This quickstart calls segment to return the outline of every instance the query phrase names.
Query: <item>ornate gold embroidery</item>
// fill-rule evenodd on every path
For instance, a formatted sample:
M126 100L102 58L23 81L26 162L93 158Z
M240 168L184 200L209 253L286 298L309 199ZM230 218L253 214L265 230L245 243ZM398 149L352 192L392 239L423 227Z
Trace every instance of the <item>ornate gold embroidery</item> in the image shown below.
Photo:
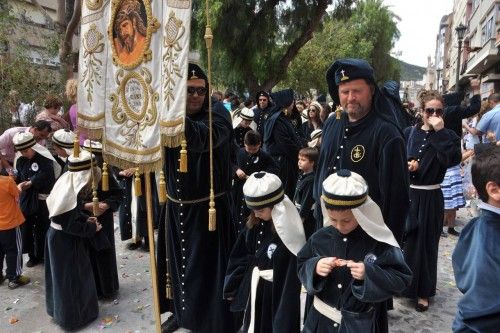
M93 10L98 10L102 7L103 3L103 0L85 0L85 3L88 9Z
M103 52L104 48L103 38L103 34L98 31L96 25L92 24L89 29L84 35L83 46L85 51L83 56L85 60L85 68L82 74L82 81L87 92L87 100L91 106L93 97L94 84L101 86L102 75L101 73L102 61L95 56L95 54Z
M140 65L143 61L146 62L152 60L152 52L150 49L150 45L152 33L156 32L160 26L159 20L152 15L151 0L112 0L111 15L110 23L108 27L108 37L110 42L113 58L113 62L115 65L125 69L133 69Z
M146 147L142 141L141 133L146 127L155 125L158 117L157 106L157 101L160 99L158 93L153 91L151 84L152 78L151 73L147 68L143 67L139 72L126 72L122 69L118 70L115 79L118 86L116 93L111 94L109 98L113 104L112 109L112 116L114 121L121 126L119 133L125 138L125 145L138 149L143 149Z
M164 79L163 86L164 99L168 108L170 108L170 103L174 101L175 96L173 94L177 80L178 79L182 78L181 67L178 62L179 52L182 51L182 47L180 46L179 41L183 36L185 32L185 28L182 20L176 18L175 13L171 11L167 22L165 25L165 29L164 46L166 51L163 57L163 75Z
M191 0L167 0L167 6L181 9L185 9L190 8L191 2Z
M365 154L365 149L363 145L357 145L352 149L351 154L351 160L354 162L358 162L362 160Z

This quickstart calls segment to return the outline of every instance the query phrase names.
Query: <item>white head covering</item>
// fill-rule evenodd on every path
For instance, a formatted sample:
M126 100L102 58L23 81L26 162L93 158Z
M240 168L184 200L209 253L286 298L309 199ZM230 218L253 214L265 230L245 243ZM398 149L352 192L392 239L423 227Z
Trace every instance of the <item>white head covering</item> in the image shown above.
M90 151L93 153L102 153L102 143L98 141L94 141L89 139L86 139L83 144L83 146L82 146L84 150Z
M274 174L263 172L258 172L252 174L246 181L243 187L243 191L247 206L251 209L261 209L267 207L273 207L271 214L273 223L280 238L290 252L296 255L306 242L304 229L302 221L295 206L285 194L280 179Z
M61 167L57 161L54 158L47 148L41 145L36 142L32 133L30 132L19 132L14 135L12 140L15 147L18 152L25 149L31 148L44 157L52 161L54 173L55 178L57 179L61 173ZM17 162L18 155L14 164Z
M49 212L49 217L60 215L75 208L77 204L77 196L80 191L91 179L91 158L95 157L88 152L89 151L82 150L78 158L73 155L68 156L68 172L66 172L58 179L46 201ZM95 161L92 162L95 166Z
M73 144L75 136L75 134L71 131L67 129L59 129L53 133L52 138L53 143L58 146L65 150L68 155L71 155L73 151Z
M368 187L363 177L356 173L343 169L325 179L323 183L323 189L321 199L321 204L323 216L324 226L330 226L330 221L326 209L344 210L351 209L353 214L361 228L370 236L376 240L400 248L390 229L385 224L379 207L368 195Z
M233 119L233 128L235 128L240 124L242 120L251 120L250 128L253 130L256 130L257 126L255 122L253 121L254 117L254 111L251 109L245 107L241 109L241 110Z
M317 146L322 134L322 129L320 129L318 128L311 132L310 139L312 140L308 142L308 146L312 148Z

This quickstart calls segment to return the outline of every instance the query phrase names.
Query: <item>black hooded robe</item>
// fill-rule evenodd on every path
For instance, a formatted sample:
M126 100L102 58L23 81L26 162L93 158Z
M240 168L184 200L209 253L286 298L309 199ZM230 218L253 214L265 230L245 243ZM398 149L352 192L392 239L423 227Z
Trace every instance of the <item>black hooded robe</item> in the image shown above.
M229 302L223 299L223 283L230 252L237 234L232 219L232 207L231 192L232 167L230 159L233 139L233 128L227 111L221 103L213 105L212 114L213 125L214 187L216 215L216 231L208 231L209 188L210 190L209 157L208 113L205 108L193 115L185 116L185 136L187 140L187 149L188 173L179 172L180 147L165 149L165 172L169 197L165 210L165 218L160 220L158 244L158 272L161 312L172 311L179 326L195 332L204 332L211 333L220 332L229 333L236 332L241 325L238 316L229 311ZM169 301L165 297L167 253L169 257L173 291L173 300ZM169 247L165 247L165 238ZM190 199L197 202L189 203Z
M410 188L410 210L406 227L403 247L405 254L405 258L413 273L413 281L403 295L413 298L426 298L434 296L436 292L438 251L440 235L442 230L442 220L444 212L444 201L441 189L427 190ZM404 130L408 158L418 160L419 168L415 171L410 173L410 184L415 185L429 185L440 184L443 180L447 168L458 163L461 157L459 144L460 140L456 134L451 130L444 128L437 132L433 131L425 131L417 127L410 127Z
M348 169L361 175L367 182L370 196L381 209L385 223L393 233L397 241L401 244L405 220L409 205L409 196L408 171L404 141L401 133L396 126L378 115L377 111L371 110L364 118L354 122L349 122L347 114L343 113L338 121L334 115L326 121L323 128L321 149L315 175L314 194L316 201L320 199L323 181L331 174L341 169ZM323 226L320 208L315 213L317 225L317 230Z
M297 182L297 187L293 198L293 202L297 208L300 216L303 222L304 229L307 240L314 233L316 226L316 222L314 218L314 214L315 204L313 196L314 176L314 171L306 174L302 173L299 176Z
M285 333L300 332L300 283L297 276L297 264L296 257L289 251L273 228L272 221L262 221L251 229L246 229L240 235L231 253L224 285L224 299L232 298L231 311L245 311L244 330L246 332L250 323L251 313L250 294L252 272L255 266L260 270L273 270L273 282L260 278L256 293L255 308L255 322L254 331L264 333L270 332L275 333Z
M73 330L83 326L98 318L98 304L97 293L88 252L86 239L93 237L96 233L96 225L86 222L88 218L80 209L78 203L76 208L65 213L52 217L52 222L61 225L62 231L50 227L47 233L45 268L45 278L46 306L48 315L52 317L57 324L66 329Z
M299 278L310 296L314 295L330 306L343 311L341 325L319 313L314 306L310 306L304 325L303 333L320 332L339 332L340 326L348 323L357 327L347 332L388 332L387 321L380 321L380 318L386 318L386 300L405 289L411 280L411 272L404 260L402 251L398 248L379 242L372 238L359 226L348 234L344 235L333 227L329 226L321 229L312 235L297 256ZM365 265L365 280L354 280L349 270L346 266L334 268L327 277L322 277L316 274L316 266L319 260L325 257L332 257L359 262L363 261Z

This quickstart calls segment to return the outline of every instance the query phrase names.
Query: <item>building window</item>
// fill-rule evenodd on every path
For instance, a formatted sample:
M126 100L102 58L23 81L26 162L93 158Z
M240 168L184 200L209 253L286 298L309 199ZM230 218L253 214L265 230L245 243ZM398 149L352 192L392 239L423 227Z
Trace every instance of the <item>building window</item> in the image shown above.
M486 42L487 42L492 38L494 37L493 32L493 17L491 17L485 24L482 28L481 42L483 46Z

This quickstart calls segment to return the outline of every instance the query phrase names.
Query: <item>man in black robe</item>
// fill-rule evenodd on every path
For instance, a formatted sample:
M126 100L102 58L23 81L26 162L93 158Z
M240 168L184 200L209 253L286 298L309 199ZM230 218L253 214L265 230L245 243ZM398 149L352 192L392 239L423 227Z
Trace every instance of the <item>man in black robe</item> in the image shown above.
M386 224L393 233L397 240L401 243L404 224L409 205L409 187L407 165L404 140L391 111L379 108L383 97L375 83L373 69L366 61L358 59L344 59L334 62L326 74L330 94L336 104L340 104L344 110L338 120L336 114L328 118L323 127L320 155L315 180L315 199L319 200L321 193L321 184L326 177L340 169L348 169L360 174L368 183L369 195L380 207ZM315 210L316 221L322 221L320 210Z
M160 222L158 242L158 272L161 311L171 310L174 315L163 325L162 330L170 333L180 326L195 332L236 332L241 325L236 315L229 311L229 303L223 299L223 283L231 249L235 241L236 233L231 219L232 213L231 189L232 165L230 160L233 138L233 131L229 114L221 103L214 104L212 111L214 186L216 217L216 231L208 231L208 218L210 183L209 130L208 104L209 100L207 77L197 65L190 64L188 69L187 96L185 127L185 137L187 141L187 151L188 173L179 172L180 147L165 149L165 166L164 170L168 183L168 203L165 210L165 216ZM168 301L165 295L166 276L169 266L173 290L173 301Z
M304 140L297 136L292 124L284 112L290 112L294 105L294 93L292 89L287 89L271 94L275 105L271 111L271 115L265 123L263 139L264 143L264 150L269 153L279 167L279 171L278 175L282 182L286 194L292 199L295 192L298 173L298 168L297 163L299 150L306 144Z
M269 94L264 91L259 91L256 95L257 105L254 110L254 120L257 125L257 130L262 136L264 133L264 125L266 121L270 115L270 113L273 108L273 103L271 103Z

